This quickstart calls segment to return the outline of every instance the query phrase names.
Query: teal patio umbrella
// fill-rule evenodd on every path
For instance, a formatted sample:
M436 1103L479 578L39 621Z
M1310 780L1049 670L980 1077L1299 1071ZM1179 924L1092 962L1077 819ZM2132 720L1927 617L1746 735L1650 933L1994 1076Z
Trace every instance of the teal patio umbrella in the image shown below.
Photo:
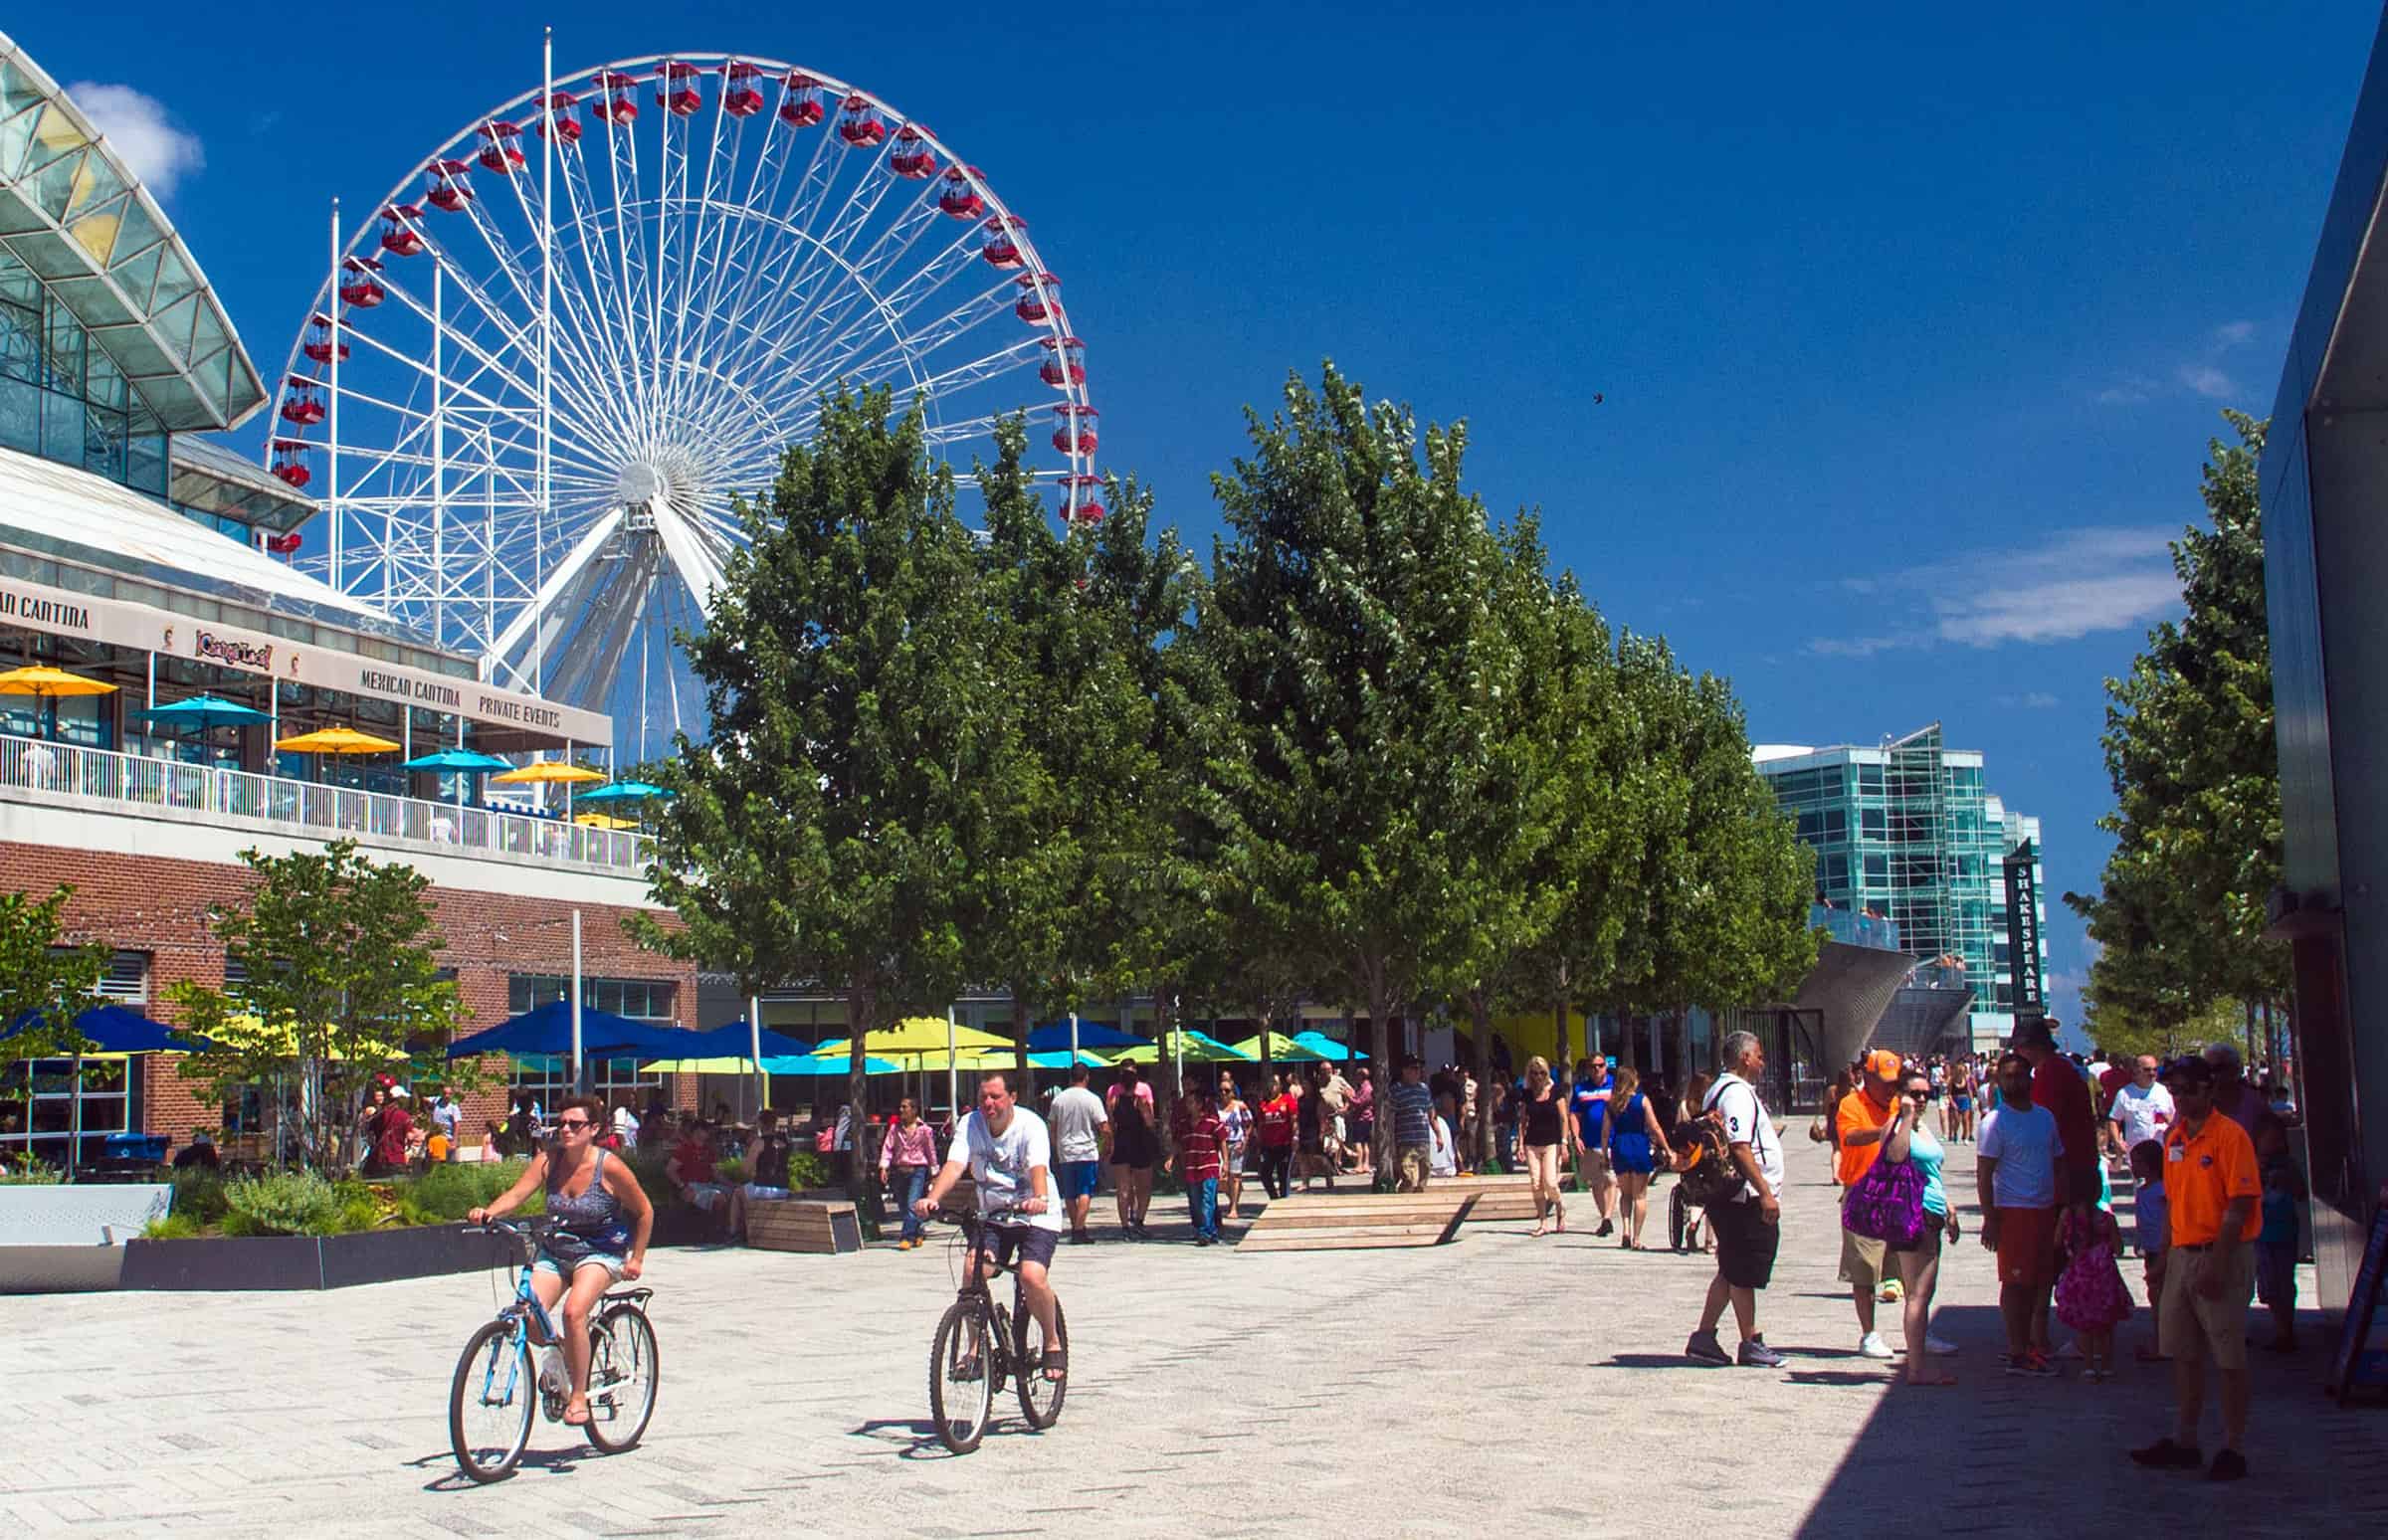
M667 789L638 781L611 782L590 792L578 794L574 800L579 805L598 803L672 799L678 794Z
M230 699L205 693L166 704L137 709L154 724L188 728L197 731L203 746L206 732L219 725L260 725L272 723L275 719L271 714Z
M463 807L465 800L466 776L512 769L508 761L498 757L454 746L404 761L402 768L407 770L453 773L457 775L457 805Z

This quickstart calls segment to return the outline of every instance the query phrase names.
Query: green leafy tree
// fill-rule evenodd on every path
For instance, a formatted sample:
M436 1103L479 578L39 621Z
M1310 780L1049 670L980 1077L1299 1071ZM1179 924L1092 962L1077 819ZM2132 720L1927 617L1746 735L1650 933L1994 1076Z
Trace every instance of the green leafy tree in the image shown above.
M889 392L828 398L812 441L788 449L768 500L736 507L750 544L729 560L704 635L685 640L711 714L708 743L681 740L660 781L679 794L657 821L658 858L648 873L655 897L686 921L679 931L636 918L633 933L653 948L733 970L750 986L815 978L844 989L852 1044L848 1096L859 1120L870 1108L864 1038L907 1016L943 1010L971 972L970 936L988 920L992 870L1008 839L1035 820L1038 770L1004 692L1023 673L973 535L954 514L951 473L929 466L919 411L894 419ZM863 1141L857 1138L847 1176L861 1188Z
M291 1074L301 1088L299 1156L309 1168L337 1173L349 1166L353 1115L373 1074L420 1065L448 1077L443 1052L463 1015L456 984L441 977L436 955L444 940L434 928L427 898L429 880L408 865L374 863L346 839L281 857L242 852L255 885L214 923L237 983L225 990L186 980L164 992L183 1016L178 1032L191 1046L178 1073L205 1084L220 1103L246 1085Z
M1517 650L1493 612L1502 559L1478 500L1461 484L1465 427L1420 430L1406 409L1367 406L1360 388L1327 365L1316 392L1294 378L1278 417L1249 419L1253 454L1213 481L1231 535L1216 549L1209 602L1198 610L1193 635L1236 712L1233 749L1213 759L1215 841L1225 906L1248 932L1302 960L1312 978L1368 1005L1375 1059L1388 1062L1390 1018L1459 960L1491 907L1510 900L1487 876L1513 864L1479 844L1490 828L1481 806L1499 784L1510 737L1501 690L1515 688ZM1495 840L1532 840L1532 832L1491 832ZM1380 1141L1390 1145L1391 1119L1379 1119Z
M2184 619L2155 626L2125 678L2107 680L2107 727L2101 740L2117 805L2099 824L2116 839L2096 895L2066 895L2107 956L2106 994L2139 1012L2192 1014L2214 999L2253 1002L2280 998L2287 990L2285 949L2263 936L2267 898L2282 876L2282 821L2274 724L2258 476L2266 425L2242 412L2223 413L2239 442L2211 441L2200 486L2208 523L2190 525L2171 549L2186 608Z

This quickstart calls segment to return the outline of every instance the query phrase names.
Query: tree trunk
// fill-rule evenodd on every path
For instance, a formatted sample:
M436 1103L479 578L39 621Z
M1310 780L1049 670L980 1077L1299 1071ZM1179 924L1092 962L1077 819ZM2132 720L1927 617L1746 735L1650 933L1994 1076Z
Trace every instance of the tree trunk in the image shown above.
M1395 1169L1393 1160L1395 1121L1390 1095L1400 1080L1398 1058L1390 1052L1389 1018L1391 1003L1382 968L1366 968L1370 1013L1370 1052L1378 1082L1373 1157L1380 1184Z
M869 1079L867 1071L867 1040L870 1032L884 1025L878 1020L879 998L875 983L858 980L850 985L848 1001L849 1026L851 1032L849 1053L848 1105L852 1135L843 1175L848 1192L859 1200L866 1195L864 1127L869 1107Z
M1032 1102L1028 1041L1040 1009L1017 984L1011 987L1013 1018L1012 1024L1015 1053L1014 1072L1018 1082L1013 1086L1015 1097L1024 1105Z
M1487 1168L1492 1161L1492 1143L1491 1112L1492 1101L1491 1080L1492 1062L1489 1048L1491 1029L1490 1002L1482 988L1469 991L1467 1001L1474 1031L1471 1066L1478 1084L1477 1114L1469 1134L1474 1156L1464 1173L1472 1175Z
M1552 1067L1554 1082L1563 1082L1569 1079L1574 1059L1572 1037L1572 1026L1568 1004L1571 994L1571 974L1566 961L1562 959L1559 965L1558 987L1554 1004L1555 1045L1558 1057Z

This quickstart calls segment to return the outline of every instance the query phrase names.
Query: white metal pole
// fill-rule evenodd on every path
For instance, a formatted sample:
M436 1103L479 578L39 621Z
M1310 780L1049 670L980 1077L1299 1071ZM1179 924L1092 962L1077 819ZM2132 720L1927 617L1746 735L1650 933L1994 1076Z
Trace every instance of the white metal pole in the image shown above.
M432 290L431 420L434 481L431 541L431 635L434 643L444 643L444 596L445 574L444 548L446 504L444 351L444 263L435 256ZM387 599L389 581L385 564L384 593Z
M576 907L571 914L571 991L570 1004L571 1052L576 1089L585 1093L589 1078L583 1054L582 987L582 914Z
M948 1097L949 1115L958 1123L959 1118L958 1089L958 1068L955 1061L956 1043L955 1016L953 1006L949 1004L947 1013L948 1031Z
M749 997L750 1048L753 1069L750 1085L756 1096L757 1111L767 1103L767 1080L761 1067L760 1041L761 1030L759 996Z
M551 383L553 231L552 208L552 178L555 132L552 28L546 28L543 45L543 94L541 99L542 172L540 218L541 294L539 336L537 463L536 506L534 516L532 593L535 597L543 585L544 535L551 501ZM535 619L531 629L531 670L533 694L543 694L544 628Z
M330 319L329 401L327 411L327 456L324 512L329 524L329 559L332 587L341 589L344 577L344 546L339 508L339 357L341 349L341 233L338 198L333 198L330 219L330 280L327 308Z
M82 1079L84 1060L79 1051L74 1059L72 1090L71 1133L69 1150L65 1165L66 1179L70 1184L74 1181L75 1168L80 1156L80 1145L83 1134Z
M1070 1029L1070 1047L1073 1065L1076 1061L1080 1051L1080 1016L1074 1009L1069 1015Z

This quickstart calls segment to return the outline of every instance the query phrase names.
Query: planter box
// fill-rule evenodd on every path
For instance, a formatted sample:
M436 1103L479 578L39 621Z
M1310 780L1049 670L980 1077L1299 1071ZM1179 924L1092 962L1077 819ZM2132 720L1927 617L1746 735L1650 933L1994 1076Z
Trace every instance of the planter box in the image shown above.
M328 1238L209 1238L128 1243L121 1288L169 1291L211 1290L311 1290L487 1269L511 1264L518 1254L503 1237L467 1233L462 1225L407 1228Z
M820 1196L755 1202L748 1205L746 1226L748 1245L757 1249L825 1254L859 1251L863 1247L861 1227L854 1203L839 1193Z
M123 1246L94 1246L0 1245L0 1295L110 1290L117 1288L126 1253Z

